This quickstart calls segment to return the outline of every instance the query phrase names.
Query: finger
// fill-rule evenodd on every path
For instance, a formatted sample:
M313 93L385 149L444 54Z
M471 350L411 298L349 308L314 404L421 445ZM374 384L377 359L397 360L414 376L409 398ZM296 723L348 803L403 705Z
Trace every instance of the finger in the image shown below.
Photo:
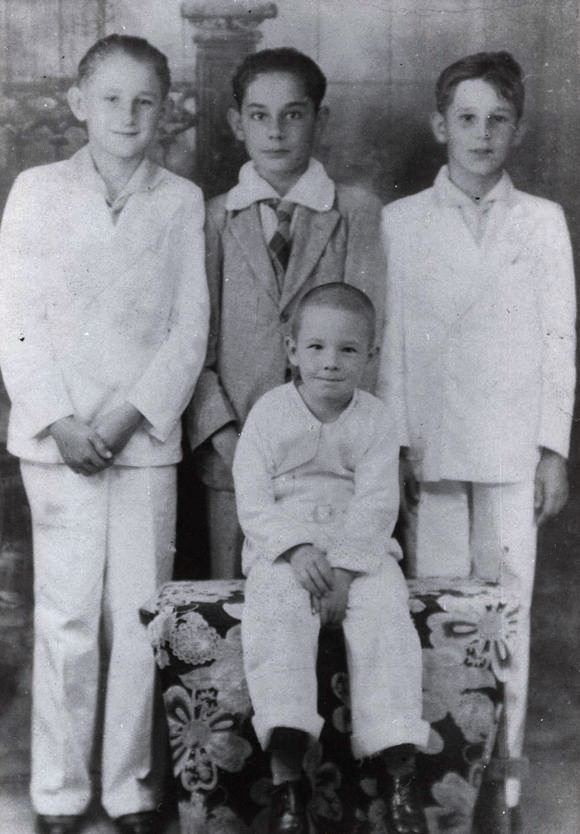
M307 592L316 597L320 597L321 595L316 586L313 582L310 576L307 572L298 574L298 580L300 584Z
M320 600L315 596L311 594L310 598L312 615L320 614L321 607L320 604Z
M98 433L95 432L88 437L89 441L93 448L99 456L101 458L104 460L110 460L113 456L113 454Z
M543 482L537 478L534 485L534 507L536 510L540 510L543 502L544 496L544 489Z

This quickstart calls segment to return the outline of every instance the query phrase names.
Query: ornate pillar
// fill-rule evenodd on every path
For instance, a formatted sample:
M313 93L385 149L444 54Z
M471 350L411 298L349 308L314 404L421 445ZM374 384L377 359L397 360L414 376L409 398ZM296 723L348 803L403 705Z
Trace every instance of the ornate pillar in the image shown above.
M238 169L244 158L243 151L233 137L227 123L226 115L228 107L232 104L231 91L231 78L236 67L246 55L254 51L262 36L258 29L263 20L277 16L276 3L257 0L182 0L181 15L190 22L194 28L193 40L197 47L195 82L198 104L198 119L196 143L197 180L209 196L223 192L234 184Z

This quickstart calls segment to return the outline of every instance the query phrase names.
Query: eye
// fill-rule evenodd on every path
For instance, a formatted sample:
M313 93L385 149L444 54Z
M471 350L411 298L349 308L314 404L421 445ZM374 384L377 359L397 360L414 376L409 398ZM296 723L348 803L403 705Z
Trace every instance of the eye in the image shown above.
M250 115L250 119L253 120L257 121L261 121L265 119L265 114L261 112L252 112Z
M464 124L469 124L473 123L474 119L475 118L473 114L469 114L465 113L460 115L459 120Z
M356 348L351 346L347 346L342 349L343 353L351 354L355 354L358 352Z
M119 99L119 97L115 94L110 94L105 96L105 100L111 103L117 103Z
M311 343L306 346L310 350L318 351L318 350L322 349L322 345L319 343Z
M155 102L151 99L147 98L143 98L138 100L138 102L140 106L147 107L152 107L154 103Z
M493 114L493 115L489 117L489 121L498 124L505 124L509 122L508 117L502 114Z
M304 117L302 111L296 110L292 110L294 111L288 111L285 115L286 120L290 120L291 121L296 120L300 120Z

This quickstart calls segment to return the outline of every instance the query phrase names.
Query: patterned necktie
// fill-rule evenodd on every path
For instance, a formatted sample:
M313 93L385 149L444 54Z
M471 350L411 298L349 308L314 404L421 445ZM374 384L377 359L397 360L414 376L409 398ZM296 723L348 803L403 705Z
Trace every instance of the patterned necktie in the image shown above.
M277 227L272 237L268 243L268 247L272 263L275 271L278 287L281 293L283 285L285 273L289 262L291 247L291 222L295 204L291 202L277 199L268 199L263 202L273 208L276 213L278 221Z

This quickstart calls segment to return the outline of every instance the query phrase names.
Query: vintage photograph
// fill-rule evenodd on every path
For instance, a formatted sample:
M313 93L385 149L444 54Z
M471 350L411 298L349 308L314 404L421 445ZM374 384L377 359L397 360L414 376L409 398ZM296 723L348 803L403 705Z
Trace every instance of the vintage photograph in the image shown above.
M0 0L0 834L576 834L580 829L580 566L580 436L577 423L577 279L580 251L580 4L569 0Z

